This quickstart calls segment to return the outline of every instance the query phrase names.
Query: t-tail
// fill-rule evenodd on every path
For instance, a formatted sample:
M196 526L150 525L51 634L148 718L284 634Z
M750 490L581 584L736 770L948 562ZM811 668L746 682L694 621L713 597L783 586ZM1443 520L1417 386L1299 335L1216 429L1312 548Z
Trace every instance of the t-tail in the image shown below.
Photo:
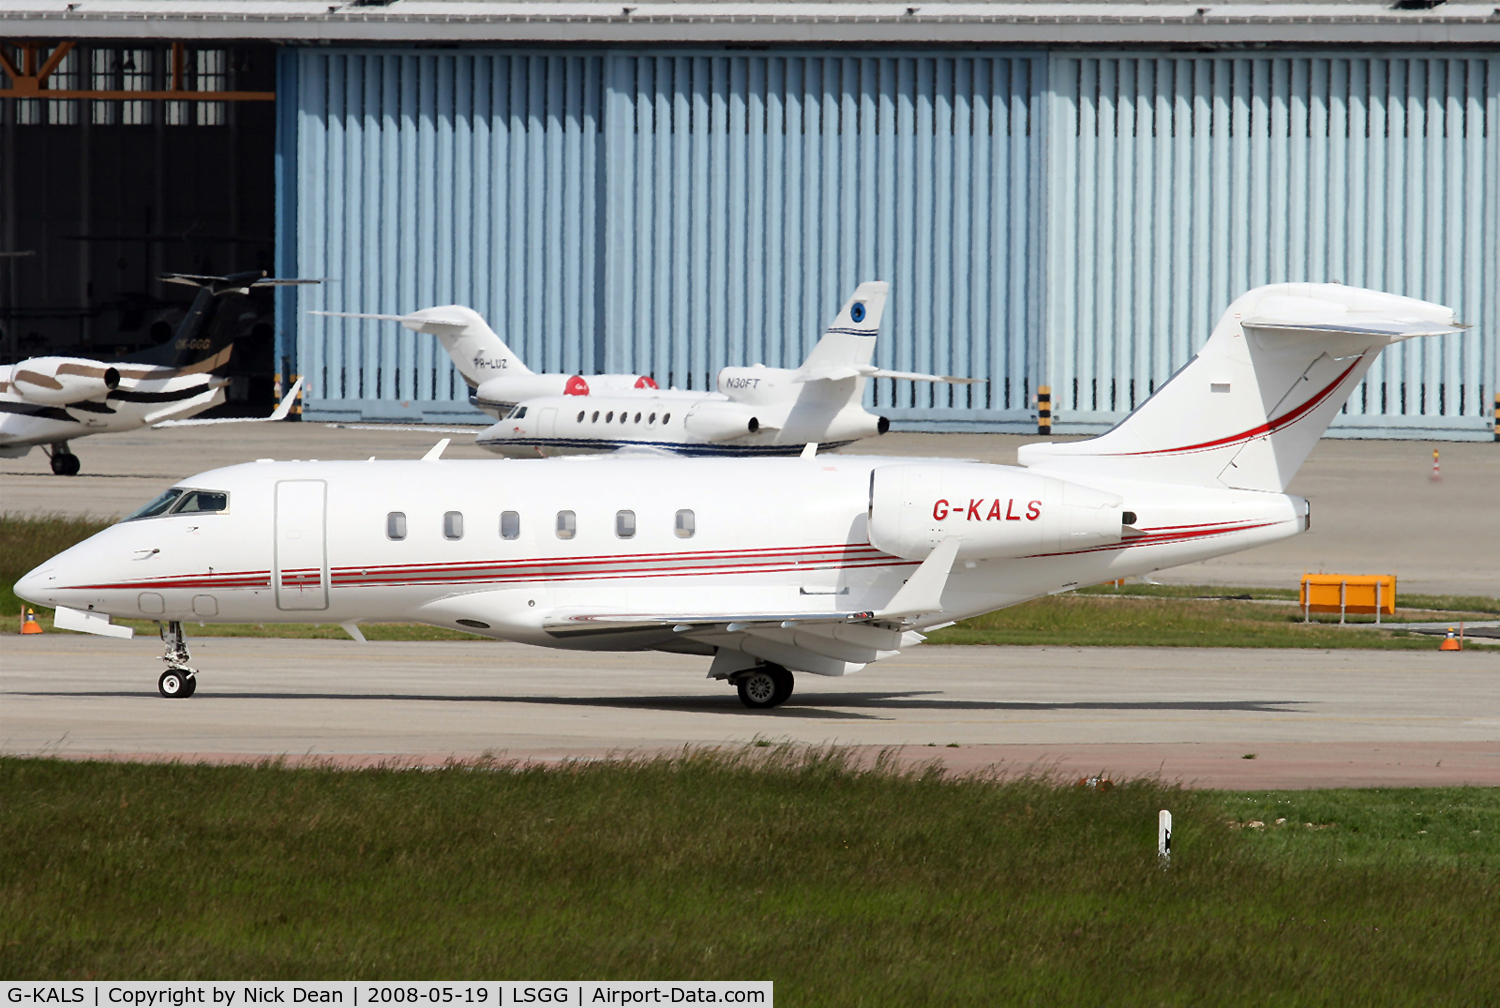
M475 388L492 378L533 373L488 325L482 316L471 308L456 304L422 309L405 315L373 314L314 311L309 314L341 318L370 319L398 322L407 329L436 336L468 384Z
M161 275L161 281L197 287L194 299L172 338L162 345L121 358L121 363L133 363L174 369L179 375L222 373L230 366L240 313L234 309L234 301L247 296L254 287L312 284L322 282L314 279L269 278L263 269L222 276L173 273Z
M1029 444L1020 449L1019 462L1031 468L1174 484L1282 492L1385 346L1415 337L1448 335L1465 329L1448 307L1397 295L1334 284L1272 284L1252 290L1231 303L1199 354L1118 425L1100 437L1078 442Z

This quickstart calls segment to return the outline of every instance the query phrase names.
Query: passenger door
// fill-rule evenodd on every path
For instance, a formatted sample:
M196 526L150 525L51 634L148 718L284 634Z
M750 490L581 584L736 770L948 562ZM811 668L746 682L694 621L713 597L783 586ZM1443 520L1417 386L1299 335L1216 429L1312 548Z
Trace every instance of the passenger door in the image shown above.
M322 610L328 608L328 588L329 578L326 551L326 482L321 480L278 481L275 492L274 550L273 584L277 607L282 610Z

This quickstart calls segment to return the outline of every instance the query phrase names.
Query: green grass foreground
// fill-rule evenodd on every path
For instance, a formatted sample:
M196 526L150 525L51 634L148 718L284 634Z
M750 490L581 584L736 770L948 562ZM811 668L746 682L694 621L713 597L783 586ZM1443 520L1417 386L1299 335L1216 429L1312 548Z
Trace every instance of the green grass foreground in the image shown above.
M1500 788L1219 794L1136 780L1102 791L1034 778L955 777L930 769L862 768L846 751L778 746L532 768L486 762L422 771L0 760L0 977L60 979L774 979L782 1005L1211 1005L1266 1001L1280 1005L1500 1004ZM1174 863L1163 871L1154 855L1157 809L1174 811Z
M1226 589L1222 587L1131 584L1119 589L1103 586L1036 600L965 621L929 636L933 644L1092 646L1172 646L1389 649L1434 650L1435 639L1402 631L1388 632L1302 624L1294 589ZM109 525L112 521L58 515L34 518L0 514L0 634L19 631L21 604L11 589L18 578L53 555ZM1500 598L1401 594L1402 607L1390 621L1424 622L1493 619L1500 615ZM189 636L348 639L344 629L334 624L213 624L188 626ZM447 628L400 623L361 625L370 640L440 641L485 639ZM154 634L157 626L148 620L117 620L141 633ZM37 613L41 626L53 633L49 611Z

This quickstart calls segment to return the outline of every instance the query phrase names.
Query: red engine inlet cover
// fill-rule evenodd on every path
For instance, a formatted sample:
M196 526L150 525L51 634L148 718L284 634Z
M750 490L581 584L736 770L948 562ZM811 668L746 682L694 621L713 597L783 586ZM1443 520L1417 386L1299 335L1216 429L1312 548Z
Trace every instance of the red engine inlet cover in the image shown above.
M639 376L636 381L634 387L638 389L659 389L658 384L649 376Z
M583 396L587 396L591 393L587 383L581 376L573 375L567 381L563 393L564 395Z

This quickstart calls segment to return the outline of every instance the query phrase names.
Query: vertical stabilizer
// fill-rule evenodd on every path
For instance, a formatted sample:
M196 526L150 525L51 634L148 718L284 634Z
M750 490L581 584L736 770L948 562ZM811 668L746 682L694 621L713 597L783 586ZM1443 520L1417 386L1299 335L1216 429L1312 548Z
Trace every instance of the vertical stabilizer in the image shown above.
M871 364L879 328L890 285L883 281L868 281L860 284L803 363L800 373L825 377L844 377L820 372L849 368L848 377L853 377Z
M1384 347L1413 337L1443 335L1462 331L1451 308L1406 297L1334 284L1277 284L1252 290L1231 303L1200 353L1135 411L1105 435L1081 442L1029 444L1019 450L1021 464L1038 469L1096 474L1158 482L1281 492Z
M488 379L503 376L528 375L533 373L488 325L479 313L465 306L449 305L422 309L406 315L395 315L314 311L309 314L333 317L394 321L413 331L436 336L468 384L476 388Z

